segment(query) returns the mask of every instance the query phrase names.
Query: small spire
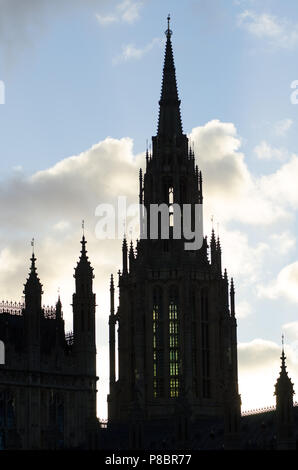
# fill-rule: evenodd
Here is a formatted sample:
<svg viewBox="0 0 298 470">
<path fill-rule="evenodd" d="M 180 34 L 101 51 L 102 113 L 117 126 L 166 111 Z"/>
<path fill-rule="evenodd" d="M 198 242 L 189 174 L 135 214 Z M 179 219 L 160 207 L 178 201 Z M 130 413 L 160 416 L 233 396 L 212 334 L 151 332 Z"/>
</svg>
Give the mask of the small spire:
<svg viewBox="0 0 298 470">
<path fill-rule="evenodd" d="M 234 281 L 232 277 L 231 279 L 230 296 L 231 317 L 235 317 L 235 296 Z"/>
<path fill-rule="evenodd" d="M 83 218 L 82 223 L 82 235 L 84 236 L 85 222 Z"/>
<path fill-rule="evenodd" d="M 124 233 L 124 235 L 122 247 L 122 260 L 123 274 L 127 274 L 127 256 L 128 250 L 126 236 Z"/>
<path fill-rule="evenodd" d="M 132 240 L 131 239 L 130 246 L 130 250 L 129 255 L 130 257 L 134 257 L 134 249 Z"/>
<path fill-rule="evenodd" d="M 34 256 L 34 246 L 35 240 L 33 237 L 31 241 L 32 251 L 32 256 Z"/>
<path fill-rule="evenodd" d="M 114 309 L 115 311 L 114 304 L 114 292 L 115 294 L 114 283 L 113 274 L 111 274 L 110 287 L 110 314 L 113 315 L 114 315 Z"/>
<path fill-rule="evenodd" d="M 90 261 L 87 255 L 86 245 L 87 243 L 84 233 L 80 242 L 82 246 L 82 248 L 80 252 L 81 254 L 79 260 L 75 269 L 75 273 L 74 277 L 75 277 L 79 274 L 90 275 L 94 278 L 93 271 Z"/>
<path fill-rule="evenodd" d="M 286 359 L 284 349 L 284 334 L 282 334 L 282 354 L 280 360 L 281 358 L 282 363 L 281 367 L 282 371 L 285 371 L 286 370 L 285 359 Z"/>
<path fill-rule="evenodd" d="M 56 303 L 56 319 L 61 319 L 62 317 L 62 305 L 60 297 L 60 288 L 58 288 L 58 299 Z"/>
<path fill-rule="evenodd" d="M 212 225 L 211 240 L 211 246 L 217 247 L 216 246 L 216 240 L 215 233 L 213 225 L 213 216 L 211 217 Z"/>
<path fill-rule="evenodd" d="M 286 363 L 286 358 L 284 350 L 284 335 L 282 335 L 282 354 L 280 358 L 281 360 L 281 368 L 279 377 L 277 380 L 275 387 L 275 395 L 284 391 L 287 390 L 289 391 L 290 395 L 293 395 L 294 393 L 293 389 L 293 385 L 288 375 Z"/>
<path fill-rule="evenodd" d="M 172 34 L 172 30 L 170 28 L 170 14 L 168 14 L 167 21 L 168 27 L 166 31 L 165 32 L 166 37 L 169 38 L 170 38 Z"/>
<path fill-rule="evenodd" d="M 158 136 L 164 136 L 168 137 L 181 136 L 183 132 L 180 111 L 180 102 L 178 94 L 176 79 L 176 75 L 171 39 L 172 32 L 169 26 L 170 17 L 168 17 L 168 28 L 165 33 L 167 38 L 166 45 L 164 63 L 161 95 L 159 103 L 160 107 L 159 111 L 158 128 Z"/>
<path fill-rule="evenodd" d="M 29 275 L 24 285 L 24 289 L 23 293 L 26 295 L 28 292 L 32 292 L 32 288 L 34 291 L 37 289 L 39 293 L 43 293 L 42 290 L 42 285 L 38 276 L 35 261 L 36 263 L 36 258 L 34 252 L 34 239 L 31 240 L 32 251 L 32 255 L 30 259 L 31 262 L 30 267 Z"/>
</svg>

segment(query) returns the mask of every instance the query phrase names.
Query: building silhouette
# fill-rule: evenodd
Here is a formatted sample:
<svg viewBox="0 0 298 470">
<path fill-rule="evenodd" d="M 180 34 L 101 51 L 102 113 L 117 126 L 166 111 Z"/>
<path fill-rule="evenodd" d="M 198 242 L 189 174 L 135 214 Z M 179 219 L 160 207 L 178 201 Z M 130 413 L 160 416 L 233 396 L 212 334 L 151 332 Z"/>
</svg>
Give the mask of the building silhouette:
<svg viewBox="0 0 298 470">
<path fill-rule="evenodd" d="M 187 136 L 183 133 L 171 40 L 171 31 L 168 25 L 159 113 L 157 135 L 152 138 L 152 154 L 146 156 L 146 171 L 143 178 L 141 169 L 139 174 L 140 188 L 139 201 L 147 210 L 147 221 L 141 213 L 141 233 L 147 225 L 147 234 L 143 232 L 135 248 L 124 239 L 122 271 L 119 275 L 119 306 L 116 314 L 114 310 L 114 287 L 112 279 L 111 291 L 112 303 L 110 319 L 110 393 L 108 398 L 109 424 L 119 426 L 139 417 L 151 426 L 172 428 L 179 407 L 183 420 L 195 420 L 213 417 L 226 419 L 231 437 L 238 431 L 240 416 L 240 398 L 238 393 L 236 324 L 234 304 L 234 288 L 232 282 L 230 290 L 227 272 L 222 273 L 220 241 L 212 231 L 209 256 L 207 238 L 204 238 L 202 246 L 199 250 L 185 250 L 185 237 L 174 239 L 175 224 L 182 224 L 182 218 L 171 220 L 171 208 L 175 204 L 181 206 L 188 204 L 193 215 L 196 205 L 203 203 L 202 175 L 195 163 L 195 157 Z M 161 219 L 157 228 L 157 239 L 148 237 L 152 224 L 150 208 L 153 204 L 165 204 L 169 209 L 169 239 L 163 239 Z M 115 326 L 117 322 L 118 330 L 119 376 L 115 381 Z"/>
<path fill-rule="evenodd" d="M 32 252 L 30 271 L 24 287 L 24 304 L 3 302 L 0 306 L 0 337 L 5 345 L 5 364 L 0 366 L 0 449 L 50 449 L 73 448 L 93 448 L 96 444 L 96 431 L 98 424 L 96 417 L 96 380 L 95 309 L 95 295 L 92 290 L 93 270 L 87 256 L 85 237 L 83 235 L 81 255 L 75 270 L 75 292 L 73 296 L 73 334 L 65 334 L 61 302 L 59 297 L 55 308 L 42 308 L 42 286 L 37 274 L 35 256 Z"/>
<path fill-rule="evenodd" d="M 0 339 L 5 345 L 5 364 L 0 364 L 0 449 L 190 449 L 292 449 L 296 447 L 297 409 L 293 404 L 293 386 L 286 371 L 284 347 L 282 351 L 280 375 L 275 386 L 276 409 L 241 416 L 241 401 L 238 389 L 237 332 L 234 282 L 222 268 L 220 241 L 212 230 L 209 243 L 205 235 L 199 249 L 185 249 L 185 243 L 190 242 L 184 231 L 179 239 L 175 236 L 177 228 L 183 227 L 186 213 L 175 210 L 187 205 L 192 216 L 191 231 L 195 229 L 193 220 L 197 205 L 203 205 L 203 179 L 187 136 L 183 133 L 171 38 L 172 32 L 168 23 L 157 133 L 152 139 L 152 152 L 146 151 L 146 172 L 139 172 L 140 231 L 140 237 L 135 246 L 124 237 L 122 248 L 122 270 L 118 272 L 119 306 L 115 305 L 115 283 L 112 274 L 110 284 L 109 346 L 110 358 L 110 388 L 108 398 L 108 423 L 101 424 L 96 417 L 96 392 L 95 295 L 93 291 L 93 269 L 87 256 L 85 235 L 81 241 L 81 254 L 75 270 L 75 292 L 73 296 L 73 334 L 65 333 L 60 297 L 55 308 L 42 307 L 42 287 L 36 271 L 36 259 L 33 251 L 29 276 L 24 287 L 24 304 L 3 302 L 0 306 Z M 169 216 L 164 219 L 161 212 L 154 221 L 150 207 L 163 204 Z"/>
</svg>

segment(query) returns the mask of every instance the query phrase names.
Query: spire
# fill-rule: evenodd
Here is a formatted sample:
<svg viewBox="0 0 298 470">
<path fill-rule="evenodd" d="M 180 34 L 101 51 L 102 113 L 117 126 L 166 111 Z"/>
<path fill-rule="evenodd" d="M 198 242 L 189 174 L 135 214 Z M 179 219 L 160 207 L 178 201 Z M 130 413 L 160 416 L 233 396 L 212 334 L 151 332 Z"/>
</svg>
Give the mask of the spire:
<svg viewBox="0 0 298 470">
<path fill-rule="evenodd" d="M 124 235 L 123 243 L 122 248 L 123 266 L 123 274 L 127 274 L 127 256 L 128 250 L 127 246 L 126 235 Z"/>
<path fill-rule="evenodd" d="M 284 335 L 282 335 L 282 354 L 280 358 L 281 360 L 281 367 L 280 374 L 278 378 L 275 386 L 276 390 L 276 396 L 280 393 L 285 392 L 286 390 L 292 395 L 294 394 L 293 387 L 291 380 L 288 375 L 286 364 L 286 358 L 284 350 Z"/>
<path fill-rule="evenodd" d="M 58 299 L 56 303 L 56 319 L 62 319 L 62 302 L 61 304 L 60 293 L 58 289 Z"/>
<path fill-rule="evenodd" d="M 215 233 L 213 226 L 213 215 L 211 219 L 212 221 L 212 230 L 210 243 L 211 255 L 211 262 L 214 267 L 215 267 L 217 260 L 217 253 Z"/>
<path fill-rule="evenodd" d="M 295 449 L 294 419 L 293 412 L 293 399 L 294 391 L 293 384 L 286 369 L 286 359 L 284 351 L 284 336 L 282 336 L 282 344 L 281 367 L 280 374 L 275 385 L 276 407 L 277 435 L 277 449 L 282 450 Z"/>
<path fill-rule="evenodd" d="M 159 102 L 160 108 L 159 112 L 158 131 L 158 135 L 161 136 L 173 137 L 182 134 L 182 126 L 180 112 L 180 102 L 177 88 L 175 68 L 172 47 L 171 38 L 172 32 L 170 28 L 170 14 L 167 19 L 168 21 L 168 27 L 165 32 L 167 39 L 166 44 L 163 74 L 161 97 Z"/>
<path fill-rule="evenodd" d="M 235 296 L 234 281 L 232 277 L 231 280 L 230 297 L 231 317 L 235 317 Z"/>
<path fill-rule="evenodd" d="M 91 275 L 92 279 L 94 277 L 93 273 L 93 269 L 87 255 L 86 245 L 87 243 L 84 233 L 82 236 L 82 240 L 80 242 L 82 246 L 81 253 L 79 260 L 75 269 L 75 275 L 73 276 L 77 277 L 79 275 Z"/>
<path fill-rule="evenodd" d="M 39 278 L 37 274 L 36 265 L 35 266 L 36 258 L 34 252 L 34 237 L 31 242 L 32 250 L 32 256 L 30 259 L 31 262 L 29 275 L 25 284 L 24 294 L 27 294 L 29 291 L 32 292 L 32 290 L 36 290 L 40 293 L 42 293 L 42 285 Z"/>
<path fill-rule="evenodd" d="M 134 249 L 132 240 L 131 239 L 129 254 L 129 271 L 131 272 L 132 267 L 135 257 L 134 253 Z"/>
<path fill-rule="evenodd" d="M 111 274 L 110 287 L 110 313 L 113 317 L 114 313 L 114 296 L 115 292 L 114 283 L 113 274 Z"/>
</svg>

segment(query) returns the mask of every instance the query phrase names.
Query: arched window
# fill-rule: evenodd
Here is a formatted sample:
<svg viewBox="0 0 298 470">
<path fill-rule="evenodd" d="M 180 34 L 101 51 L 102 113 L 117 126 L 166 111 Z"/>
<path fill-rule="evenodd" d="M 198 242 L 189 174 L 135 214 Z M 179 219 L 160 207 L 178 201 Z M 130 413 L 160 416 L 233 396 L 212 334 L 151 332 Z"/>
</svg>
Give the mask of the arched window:
<svg viewBox="0 0 298 470">
<path fill-rule="evenodd" d="M 5 363 L 5 347 L 4 342 L 0 340 L 0 365 L 4 365 Z"/>
<path fill-rule="evenodd" d="M 178 296 L 178 288 L 175 286 L 171 286 L 169 293 L 168 319 L 169 323 L 169 379 L 170 397 L 174 398 L 179 396 L 179 363 L 180 359 L 179 354 L 179 329 L 178 306 L 179 299 Z"/>
<path fill-rule="evenodd" d="M 153 339 L 153 394 L 154 398 L 157 398 L 163 396 L 163 356 L 164 352 L 163 337 L 163 292 L 161 287 L 156 286 L 153 291 L 153 306 L 152 317 Z"/>
<path fill-rule="evenodd" d="M 168 196 L 169 212 L 169 223 L 170 227 L 173 227 L 174 225 L 174 211 L 173 207 L 174 201 L 174 190 L 172 186 L 170 187 L 169 188 Z"/>
</svg>

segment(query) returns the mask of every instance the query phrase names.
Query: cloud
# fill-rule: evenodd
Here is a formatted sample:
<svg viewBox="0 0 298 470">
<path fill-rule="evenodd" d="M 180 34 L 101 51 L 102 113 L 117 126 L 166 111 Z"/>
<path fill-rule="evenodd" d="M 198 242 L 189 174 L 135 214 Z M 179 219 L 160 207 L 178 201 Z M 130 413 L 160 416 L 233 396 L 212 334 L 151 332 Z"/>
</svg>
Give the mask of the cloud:
<svg viewBox="0 0 298 470">
<path fill-rule="evenodd" d="M 248 301 L 244 300 L 237 302 L 237 310 L 236 315 L 237 319 L 243 319 L 247 317 L 252 313 L 252 309 L 250 304 Z"/>
<path fill-rule="evenodd" d="M 255 283 L 261 277 L 264 260 L 265 260 L 270 248 L 268 244 L 261 241 L 252 246 L 249 242 L 248 236 L 239 230 L 228 230 L 223 227 L 220 230 L 220 236 L 223 248 L 223 252 L 222 256 L 223 262 L 223 266 L 227 267 L 230 273 L 233 273 L 238 282 L 243 281 L 247 284 Z M 242 303 L 242 318 L 247 312 L 247 307 Z M 237 308 L 237 312 L 241 314 L 241 310 Z"/>
<path fill-rule="evenodd" d="M 140 59 L 157 45 L 162 45 L 163 41 L 159 38 L 154 38 L 153 40 L 142 48 L 139 48 L 132 44 L 123 45 L 121 54 L 117 56 L 113 59 L 113 64 L 116 65 L 120 63 L 125 62 L 132 60 L 138 60 Z"/>
<path fill-rule="evenodd" d="M 272 146 L 265 141 L 262 141 L 261 143 L 254 148 L 254 152 L 257 156 L 258 159 L 269 160 L 275 159 L 280 160 L 284 159 L 287 155 L 287 151 L 284 149 L 280 149 L 272 147 Z"/>
<path fill-rule="evenodd" d="M 238 344 L 239 374 L 239 388 L 243 404 L 242 411 L 260 408 L 266 406 L 275 405 L 274 387 L 280 371 L 280 364 L 281 346 L 271 341 L 258 338 L 248 342 Z M 290 344 L 286 344 L 285 349 L 287 360 L 286 362 L 289 376 L 294 384 L 294 391 L 298 380 L 297 366 L 298 364 L 297 349 Z"/>
<path fill-rule="evenodd" d="M 296 238 L 289 231 L 285 231 L 277 234 L 271 234 L 270 237 L 270 244 L 273 250 L 280 253 L 280 254 L 285 255 L 287 254 L 295 248 L 296 244 Z"/>
<path fill-rule="evenodd" d="M 124 0 L 119 3 L 112 12 L 106 15 L 101 14 L 97 13 L 96 17 L 98 21 L 101 26 L 107 26 L 113 23 L 120 22 L 133 23 L 138 20 L 140 15 L 140 11 L 145 1 L 137 0 Z"/>
<path fill-rule="evenodd" d="M 81 220 L 85 219 L 88 252 L 95 272 L 94 289 L 97 296 L 97 309 L 98 358 L 105 354 L 108 339 L 109 279 L 111 273 L 116 274 L 121 265 L 121 240 L 98 240 L 95 231 L 98 219 L 95 215 L 95 210 L 99 203 L 117 204 L 117 196 L 127 196 L 127 203 L 138 203 L 138 171 L 145 161 L 144 154 L 134 154 L 133 141 L 129 138 L 115 139 L 108 137 L 80 154 L 68 157 L 45 170 L 37 172 L 27 178 L 22 171 L 13 171 L 10 177 L 2 181 L 0 189 L 1 228 L 0 237 L 0 298 L 17 300 L 21 298 L 24 281 L 28 273 L 31 253 L 30 239 L 35 236 L 38 273 L 44 286 L 44 301 L 48 304 L 54 303 L 57 297 L 57 289 L 60 288 L 67 329 L 72 329 L 71 297 L 74 290 L 73 270 L 79 257 L 81 232 Z M 220 233 L 223 247 L 223 263 L 236 278 L 236 290 L 242 284 L 249 285 L 250 293 L 254 282 L 258 281 L 268 258 L 284 254 L 277 248 L 281 242 L 288 253 L 296 242 L 289 232 L 276 230 L 271 237 L 266 237 L 266 241 L 255 239 L 253 243 L 239 228 L 227 228 L 227 224 L 240 221 L 251 224 L 272 224 L 279 219 L 279 209 L 274 202 L 271 207 L 269 196 L 260 183 L 262 179 L 253 176 L 246 165 L 245 156 L 241 151 L 241 140 L 234 125 L 214 120 L 192 130 L 191 137 L 204 178 L 205 220 L 212 212 L 221 223 Z M 251 312 L 250 304 L 241 291 L 240 303 L 235 305 L 239 318 L 246 318 Z M 101 404 L 107 391 L 108 363 L 100 362 L 100 375 L 105 377 L 101 391 Z M 273 180 L 268 187 L 275 182 L 278 172 L 270 175 Z M 250 209 L 243 217 L 243 207 Z"/>
<path fill-rule="evenodd" d="M 283 297 L 294 303 L 298 303 L 298 263 L 297 261 L 286 266 L 278 273 L 277 277 L 266 285 L 260 285 L 258 288 L 259 296 L 271 299 L 276 299 L 280 297 Z"/>
<path fill-rule="evenodd" d="M 277 136 L 281 136 L 283 137 L 287 134 L 288 130 L 292 127 L 293 123 L 293 120 L 289 118 L 287 118 L 277 122 L 274 127 L 275 132 Z"/>
<path fill-rule="evenodd" d="M 298 322 L 289 322 L 291 323 L 284 324 L 282 327 L 283 330 L 285 334 L 286 340 L 289 341 L 297 342 L 298 340 Z"/>
<path fill-rule="evenodd" d="M 298 24 L 293 24 L 288 20 L 284 18 L 282 19 L 268 13 L 263 13 L 259 14 L 253 11 L 246 10 L 237 16 L 237 22 L 238 26 L 246 30 L 253 36 L 260 39 L 266 39 L 271 46 L 282 48 L 290 48 L 298 44 Z"/>
<path fill-rule="evenodd" d="M 203 126 L 197 127 L 192 130 L 189 137 L 194 144 L 195 152 L 199 157 L 198 162 L 203 174 L 204 193 L 208 201 L 208 216 L 220 214 L 220 223 L 235 220 L 246 224 L 257 225 L 268 225 L 280 221 L 286 220 L 289 216 L 283 206 L 272 201 L 270 193 L 264 192 L 261 182 L 264 184 L 263 180 L 252 175 L 247 166 L 244 154 L 240 151 L 241 145 L 241 140 L 233 123 L 224 123 L 217 120 L 212 120 Z"/>
<path fill-rule="evenodd" d="M 265 198 L 272 201 L 273 204 L 277 207 L 289 207 L 292 209 L 298 209 L 298 194 L 297 189 L 298 167 L 298 156 L 294 154 L 290 156 L 290 160 L 283 165 L 274 173 L 260 177 L 259 184 L 260 189 Z"/>
<path fill-rule="evenodd" d="M 108 15 L 104 16 L 105 15 L 96 14 L 96 17 L 98 21 L 102 26 L 106 26 L 116 22 L 118 21 L 117 17 L 112 15 Z"/>
</svg>

